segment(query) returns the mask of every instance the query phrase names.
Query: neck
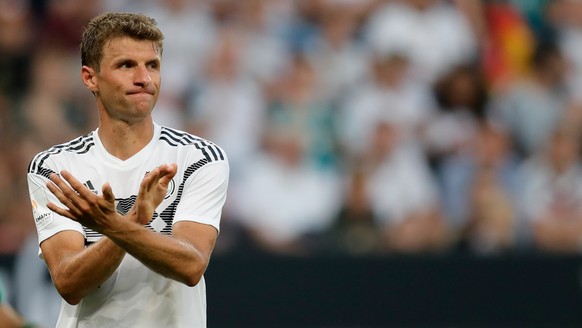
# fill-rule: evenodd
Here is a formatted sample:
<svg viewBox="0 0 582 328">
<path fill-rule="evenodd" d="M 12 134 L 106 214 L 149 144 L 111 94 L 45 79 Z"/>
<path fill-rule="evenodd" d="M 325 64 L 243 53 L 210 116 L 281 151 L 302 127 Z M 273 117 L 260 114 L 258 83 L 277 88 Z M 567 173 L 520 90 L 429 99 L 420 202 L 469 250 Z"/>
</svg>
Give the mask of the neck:
<svg viewBox="0 0 582 328">
<path fill-rule="evenodd" d="M 129 123 L 122 121 L 110 121 L 105 124 L 100 119 L 98 134 L 104 147 L 111 155 L 120 159 L 125 160 L 133 156 L 146 146 L 152 140 L 154 131 L 153 122 L 150 118 L 137 123 Z"/>
</svg>

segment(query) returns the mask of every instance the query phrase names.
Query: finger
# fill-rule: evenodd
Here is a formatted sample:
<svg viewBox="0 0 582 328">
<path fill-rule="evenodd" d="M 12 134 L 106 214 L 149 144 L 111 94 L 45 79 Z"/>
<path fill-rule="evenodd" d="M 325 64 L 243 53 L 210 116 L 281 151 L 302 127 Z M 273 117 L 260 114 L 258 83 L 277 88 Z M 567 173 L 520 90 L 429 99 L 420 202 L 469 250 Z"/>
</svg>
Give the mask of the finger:
<svg viewBox="0 0 582 328">
<path fill-rule="evenodd" d="M 64 196 L 63 197 L 68 200 L 72 201 L 79 197 L 78 196 L 78 195 L 65 180 L 58 175 L 54 173 L 50 175 L 51 182 L 52 181 Z M 63 199 L 59 198 L 62 202 L 66 205 L 63 201 Z M 55 195 L 58 197 L 57 193 Z"/>
<path fill-rule="evenodd" d="M 83 198 L 86 199 L 90 199 L 96 195 L 91 191 L 83 184 L 78 180 L 69 172 L 65 170 L 64 169 L 61 173 L 62 177 L 66 180 L 74 191 Z"/>
<path fill-rule="evenodd" d="M 171 177 L 169 178 L 166 177 L 172 172 L 169 169 L 169 165 L 167 164 L 163 164 L 159 166 L 156 169 L 151 172 L 152 173 L 150 177 L 151 180 L 149 180 L 150 188 L 155 188 L 158 184 L 167 185 Z"/>
<path fill-rule="evenodd" d="M 155 180 L 150 172 L 150 173 L 146 174 L 141 183 L 140 186 L 138 193 L 138 199 L 142 199 L 146 197 L 147 197 L 147 195 L 152 189 L 155 184 Z"/>
<path fill-rule="evenodd" d="M 144 177 L 140 185 L 140 192 L 149 190 L 154 186 L 157 179 L 157 177 L 159 173 L 159 168 L 155 168 L 155 169 L 147 173 Z"/>
<path fill-rule="evenodd" d="M 169 168 L 172 172 L 173 170 L 173 174 L 175 174 L 177 171 L 177 165 L 176 163 L 172 163 L 168 165 Z"/>
<path fill-rule="evenodd" d="M 70 210 L 75 212 L 78 213 L 78 209 L 77 207 L 62 191 L 54 182 L 60 180 L 62 183 L 62 179 L 61 181 L 56 174 L 52 174 L 51 179 L 55 178 L 54 179 L 53 181 L 49 181 L 46 185 L 49 190 L 60 202 Z"/>
<path fill-rule="evenodd" d="M 49 202 L 48 204 L 47 202 L 47 207 L 54 212 L 62 216 L 66 217 L 75 221 L 77 221 L 77 219 L 70 211 L 63 208 L 59 207 L 53 203 Z"/>
<path fill-rule="evenodd" d="M 59 185 L 59 176 L 53 173 L 49 177 L 50 181 L 47 181 L 46 185 L 47 187 L 57 198 L 64 197 L 64 196 L 61 190 L 57 185 L 58 183 Z"/>
<path fill-rule="evenodd" d="M 174 163 L 170 164 L 165 164 L 161 166 L 160 167 L 160 176 L 159 181 L 162 185 L 167 186 L 171 180 L 176 174 L 177 170 L 177 165 Z"/>
<path fill-rule="evenodd" d="M 176 175 L 177 171 L 177 164 L 175 163 L 170 163 L 172 164 L 166 165 L 166 176 L 168 180 L 170 180 Z"/>
</svg>

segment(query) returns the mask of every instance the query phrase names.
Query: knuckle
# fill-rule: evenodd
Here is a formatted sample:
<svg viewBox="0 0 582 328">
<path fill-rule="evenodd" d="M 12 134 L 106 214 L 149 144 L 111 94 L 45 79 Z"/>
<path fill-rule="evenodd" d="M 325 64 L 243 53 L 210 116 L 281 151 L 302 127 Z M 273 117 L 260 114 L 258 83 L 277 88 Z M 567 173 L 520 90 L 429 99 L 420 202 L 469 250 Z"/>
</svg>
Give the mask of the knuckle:
<svg viewBox="0 0 582 328">
<path fill-rule="evenodd" d="M 79 210 L 82 212 L 90 212 L 92 210 L 92 206 L 89 204 L 85 202 L 84 202 L 78 206 Z"/>
</svg>

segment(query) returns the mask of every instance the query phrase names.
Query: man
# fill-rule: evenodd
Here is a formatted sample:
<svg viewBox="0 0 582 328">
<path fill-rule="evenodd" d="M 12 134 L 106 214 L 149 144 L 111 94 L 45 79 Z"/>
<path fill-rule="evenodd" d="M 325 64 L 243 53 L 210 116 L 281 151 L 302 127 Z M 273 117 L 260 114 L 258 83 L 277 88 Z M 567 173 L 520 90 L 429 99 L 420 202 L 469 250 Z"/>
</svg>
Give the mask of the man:
<svg viewBox="0 0 582 328">
<path fill-rule="evenodd" d="M 64 300 L 56 327 L 206 327 L 206 303 L 204 273 L 218 234 L 221 210 L 226 198 L 229 168 L 225 153 L 211 142 L 189 134 L 154 124 L 151 114 L 160 92 L 160 73 L 163 36 L 153 19 L 140 14 L 108 13 L 96 17 L 89 23 L 83 35 L 81 46 L 82 67 L 81 74 L 83 83 L 94 94 L 99 113 L 99 126 L 95 131 L 64 144 L 55 146 L 35 156 L 28 169 L 29 188 L 34 217 L 39 237 L 40 255 L 45 260 L 56 288 Z"/>
</svg>

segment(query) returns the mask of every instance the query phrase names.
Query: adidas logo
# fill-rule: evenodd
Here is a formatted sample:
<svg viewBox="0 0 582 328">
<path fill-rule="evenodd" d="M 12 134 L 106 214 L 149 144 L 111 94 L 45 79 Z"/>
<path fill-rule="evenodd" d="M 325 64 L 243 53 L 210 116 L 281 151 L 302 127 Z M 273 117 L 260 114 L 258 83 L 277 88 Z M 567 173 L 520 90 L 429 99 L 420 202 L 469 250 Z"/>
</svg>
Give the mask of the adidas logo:
<svg viewBox="0 0 582 328">
<path fill-rule="evenodd" d="M 98 194 L 98 192 L 94 187 L 91 181 L 89 180 L 87 180 L 83 185 L 89 189 L 91 191 L 96 194 Z"/>
</svg>

